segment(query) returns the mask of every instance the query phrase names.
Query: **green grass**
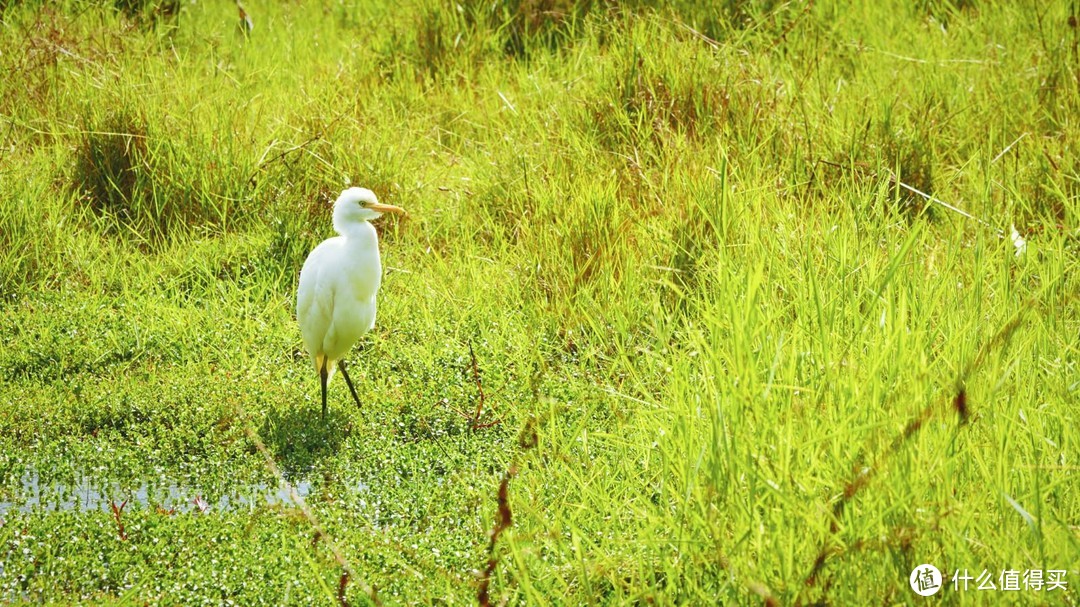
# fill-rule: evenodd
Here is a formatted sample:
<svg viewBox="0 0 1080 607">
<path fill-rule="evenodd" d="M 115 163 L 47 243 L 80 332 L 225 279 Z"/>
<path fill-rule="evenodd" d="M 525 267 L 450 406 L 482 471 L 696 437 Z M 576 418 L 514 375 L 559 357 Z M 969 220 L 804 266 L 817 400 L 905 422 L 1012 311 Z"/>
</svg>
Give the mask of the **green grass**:
<svg viewBox="0 0 1080 607">
<path fill-rule="evenodd" d="M 374 593 L 383 604 L 466 604 L 476 601 L 505 475 L 512 524 L 496 538 L 493 604 L 891 604 L 916 602 L 907 575 L 920 562 L 952 571 L 1066 569 L 1067 591 L 942 592 L 950 604 L 1079 603 L 1080 281 L 1080 32 L 1076 5 L 1061 2 L 721 3 L 411 2 L 244 3 L 256 29 L 244 38 L 231 3 L 71 2 L 0 2 L 0 505 L 0 601 L 57 604 L 366 604 Z M 293 318 L 295 283 L 305 255 L 331 232 L 329 203 L 347 184 L 365 186 L 412 215 L 379 220 L 386 273 L 376 327 L 350 359 L 363 410 L 335 380 L 327 420 L 319 417 L 318 383 Z M 300 509 L 258 496 L 279 483 L 256 445 L 262 442 L 287 480 L 302 484 L 321 536 Z M 58 508 L 84 483 L 101 497 L 90 509 Z M 480 429 L 469 422 L 480 399 L 470 346 L 484 387 Z M 974 220 L 912 193 L 901 182 L 966 211 Z M 1019 256 L 1008 234 L 1013 224 L 1028 242 Z"/>
</svg>

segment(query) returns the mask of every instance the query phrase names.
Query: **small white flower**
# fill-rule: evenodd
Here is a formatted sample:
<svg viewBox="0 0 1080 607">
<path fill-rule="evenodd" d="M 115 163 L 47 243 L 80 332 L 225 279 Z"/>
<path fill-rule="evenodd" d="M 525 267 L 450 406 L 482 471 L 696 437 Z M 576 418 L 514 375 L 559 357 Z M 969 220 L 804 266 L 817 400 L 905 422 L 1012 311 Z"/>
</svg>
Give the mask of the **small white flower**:
<svg viewBox="0 0 1080 607">
<path fill-rule="evenodd" d="M 1015 227 L 1016 226 L 1011 224 L 1011 239 L 1015 249 L 1015 255 L 1018 257 L 1024 253 L 1026 249 L 1026 241 L 1021 236 Z"/>
</svg>

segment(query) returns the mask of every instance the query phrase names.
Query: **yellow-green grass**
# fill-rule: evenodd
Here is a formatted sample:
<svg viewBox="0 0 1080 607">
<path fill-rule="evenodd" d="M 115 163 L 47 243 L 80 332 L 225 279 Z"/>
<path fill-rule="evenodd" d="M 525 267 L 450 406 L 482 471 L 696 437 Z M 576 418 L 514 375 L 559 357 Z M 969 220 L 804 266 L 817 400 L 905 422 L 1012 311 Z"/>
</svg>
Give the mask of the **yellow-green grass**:
<svg viewBox="0 0 1080 607">
<path fill-rule="evenodd" d="M 944 571 L 1067 570 L 1065 591 L 941 591 L 949 603 L 1078 603 L 1080 486 L 1077 482 L 1080 206 L 1080 57 L 1076 7 L 1067 2 L 699 3 L 421 2 L 244 3 L 256 27 L 244 36 L 233 3 L 0 3 L 0 500 L 0 601 L 99 604 L 290 603 L 462 604 L 478 601 L 503 478 L 512 524 L 496 537 L 491 603 L 574 604 L 892 604 L 916 602 L 907 575 L 922 562 Z M 334 381 L 328 418 L 319 416 L 318 383 L 293 319 L 295 282 L 305 254 L 331 232 L 329 203 L 346 185 L 362 185 L 412 214 L 379 221 L 386 272 L 376 328 L 350 359 L 363 409 Z M 256 446 L 261 441 L 311 512 L 262 497 L 279 484 Z M 74 492 L 91 507 L 62 507 Z"/>
</svg>

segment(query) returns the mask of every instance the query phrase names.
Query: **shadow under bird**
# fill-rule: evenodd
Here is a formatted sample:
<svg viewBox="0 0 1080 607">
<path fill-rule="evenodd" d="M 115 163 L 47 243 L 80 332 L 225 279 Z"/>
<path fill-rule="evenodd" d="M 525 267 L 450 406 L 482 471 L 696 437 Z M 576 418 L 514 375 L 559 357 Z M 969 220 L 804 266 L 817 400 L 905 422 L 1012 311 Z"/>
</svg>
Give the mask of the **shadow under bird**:
<svg viewBox="0 0 1080 607">
<path fill-rule="evenodd" d="M 338 236 L 323 241 L 307 257 L 301 271 L 297 296 L 297 317 L 305 346 L 314 363 L 321 382 L 322 416 L 327 412 L 327 384 L 338 367 L 358 407 L 361 403 L 346 369 L 344 358 L 355 343 L 374 326 L 376 315 L 376 296 L 381 283 L 382 270 L 376 230 L 370 222 L 385 213 L 407 214 L 401 207 L 379 203 L 375 194 L 369 189 L 353 187 L 343 191 L 334 204 L 332 222 Z"/>
</svg>

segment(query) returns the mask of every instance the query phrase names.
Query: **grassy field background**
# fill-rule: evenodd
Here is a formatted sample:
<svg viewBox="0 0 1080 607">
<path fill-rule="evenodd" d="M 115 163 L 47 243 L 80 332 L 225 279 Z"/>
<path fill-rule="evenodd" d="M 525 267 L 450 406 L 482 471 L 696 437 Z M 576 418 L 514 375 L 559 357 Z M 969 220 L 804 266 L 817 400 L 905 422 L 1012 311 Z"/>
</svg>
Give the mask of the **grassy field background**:
<svg viewBox="0 0 1080 607">
<path fill-rule="evenodd" d="M 1080 277 L 1080 9 L 1075 2 L 570 2 L 546 0 L 251 2 L 249 37 L 230 2 L 0 3 L 0 602 L 115 604 L 468 604 L 488 597 L 493 604 L 891 604 L 916 602 L 907 575 L 920 562 L 952 571 L 1067 570 L 1065 591 L 942 591 L 950 604 L 1080 603 L 1080 418 Z M 364 409 L 356 409 L 340 379 L 331 384 L 331 414 L 320 420 L 317 381 L 292 316 L 297 275 L 306 253 L 332 233 L 329 204 L 346 185 L 365 186 L 412 215 L 378 221 L 386 270 L 377 326 L 350 359 Z M 308 516 L 282 493 L 276 471 L 306 498 Z"/>
</svg>

